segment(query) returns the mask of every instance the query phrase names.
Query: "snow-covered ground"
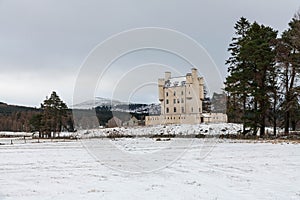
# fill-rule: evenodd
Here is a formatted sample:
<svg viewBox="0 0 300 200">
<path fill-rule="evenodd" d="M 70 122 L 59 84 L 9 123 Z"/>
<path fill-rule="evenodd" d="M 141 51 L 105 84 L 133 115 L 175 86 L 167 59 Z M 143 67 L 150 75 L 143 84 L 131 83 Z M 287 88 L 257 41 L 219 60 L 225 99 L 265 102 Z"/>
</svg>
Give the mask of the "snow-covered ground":
<svg viewBox="0 0 300 200">
<path fill-rule="evenodd" d="M 33 135 L 33 133 L 27 132 L 16 132 L 4 131 L 0 131 L 0 136 L 3 137 L 22 137 L 26 136 L 24 137 L 29 137 Z"/>
<path fill-rule="evenodd" d="M 124 138 L 115 140 L 103 139 L 93 139 L 93 142 L 99 142 L 100 146 L 99 150 L 109 155 L 108 160 L 96 159 L 90 148 L 86 149 L 86 143 L 80 141 L 47 143 L 31 143 L 0 146 L 0 199 L 10 200 L 71 199 L 83 199 L 87 200 L 96 199 L 181 199 L 240 199 L 300 199 L 300 145 L 288 143 L 258 143 L 252 142 L 209 139 L 194 139 L 184 152 L 180 150 L 181 146 L 171 145 L 175 142 L 190 140 L 177 138 L 169 141 L 158 141 L 148 138 Z M 128 161 L 120 157 L 108 148 L 116 148 L 126 154 L 141 155 L 148 157 L 155 153 L 164 152 L 164 149 L 169 146 L 172 152 L 179 155 L 174 160 L 160 169 L 147 172 L 134 173 L 111 169 L 112 165 L 120 167 L 126 166 Z"/>
<path fill-rule="evenodd" d="M 241 124 L 227 123 L 216 123 L 214 124 L 200 124 L 190 125 L 186 124 L 180 125 L 165 125 L 149 126 L 127 127 L 129 128 L 124 127 L 120 127 L 100 129 L 85 130 L 81 130 L 73 134 L 75 134 L 82 138 L 87 138 L 101 136 L 107 136 L 110 134 L 116 133 L 121 135 L 140 136 L 166 135 L 175 135 L 179 137 L 182 136 L 195 135 L 200 134 L 209 135 L 232 134 L 236 134 L 243 129 Z"/>
<path fill-rule="evenodd" d="M 146 126 L 126 127 L 104 128 L 101 129 L 79 130 L 76 132 L 64 132 L 60 133 L 60 137 L 67 136 L 71 136 L 75 138 L 81 138 L 104 137 L 113 134 L 136 136 L 171 135 L 176 135 L 177 137 L 184 136 L 191 136 L 199 134 L 208 135 L 232 134 L 236 134 L 243 129 L 241 124 L 227 123 L 217 123 L 213 124 L 179 125 L 168 125 Z M 33 136 L 33 133 L 23 132 L 0 132 L 0 144 L 9 144 L 13 139 L 13 143 L 24 143 L 24 136 L 29 137 Z M 31 139 L 26 138 L 29 143 Z M 35 132 L 35 136 L 39 135 Z M 10 137 L 7 139 L 4 137 Z"/>
</svg>

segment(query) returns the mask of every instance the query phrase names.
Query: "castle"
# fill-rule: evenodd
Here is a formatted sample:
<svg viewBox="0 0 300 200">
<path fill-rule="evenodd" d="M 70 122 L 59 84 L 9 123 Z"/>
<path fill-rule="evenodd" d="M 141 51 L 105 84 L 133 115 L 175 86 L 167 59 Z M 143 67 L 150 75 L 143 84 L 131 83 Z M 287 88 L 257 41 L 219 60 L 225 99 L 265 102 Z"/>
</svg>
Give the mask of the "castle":
<svg viewBox="0 0 300 200">
<path fill-rule="evenodd" d="M 196 68 L 192 68 L 192 73 L 187 73 L 186 76 L 171 77 L 171 72 L 165 72 L 165 78 L 159 79 L 158 78 L 159 99 L 161 106 L 161 116 L 147 116 L 145 120 L 145 125 L 172 124 L 189 124 L 208 123 L 223 122 L 227 122 L 227 115 L 222 113 L 203 113 L 202 107 L 202 103 L 204 99 L 204 81 L 203 77 L 199 77 L 198 73 Z"/>
</svg>

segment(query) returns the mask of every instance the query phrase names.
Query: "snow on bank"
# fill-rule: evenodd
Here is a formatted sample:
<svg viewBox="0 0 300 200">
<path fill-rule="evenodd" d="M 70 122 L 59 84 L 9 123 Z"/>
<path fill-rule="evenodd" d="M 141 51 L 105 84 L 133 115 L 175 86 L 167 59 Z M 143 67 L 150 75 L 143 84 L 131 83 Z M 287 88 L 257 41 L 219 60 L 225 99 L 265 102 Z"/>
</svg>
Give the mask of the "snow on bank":
<svg viewBox="0 0 300 200">
<path fill-rule="evenodd" d="M 0 137 L 22 137 L 26 136 L 24 137 L 29 137 L 33 135 L 33 133 L 29 132 L 13 132 L 5 131 L 1 131 L 0 133 Z"/>
<path fill-rule="evenodd" d="M 217 123 L 215 124 L 203 124 L 189 125 L 185 124 L 181 125 L 166 125 L 150 126 L 128 127 L 120 127 L 100 129 L 84 130 L 77 131 L 76 135 L 81 138 L 100 137 L 107 136 L 111 134 L 115 134 L 133 136 L 138 136 L 169 135 L 184 136 L 201 134 L 208 135 L 233 134 L 236 134 L 243 129 L 241 124 L 225 123 Z"/>
<path fill-rule="evenodd" d="M 99 137 L 114 136 L 128 136 L 149 137 L 157 135 L 160 136 L 168 136 L 173 135 L 177 137 L 194 136 L 199 134 L 208 135 L 234 134 L 236 134 L 241 131 L 242 125 L 238 124 L 228 123 L 217 123 L 215 124 L 207 124 L 185 125 L 165 125 L 149 126 L 127 127 L 104 128 L 100 129 L 79 130 L 76 132 L 63 132 L 59 133 L 59 137 L 70 137 L 76 139 L 82 139 Z M 0 132 L 0 144 L 20 144 L 34 142 L 41 142 L 41 140 L 33 139 L 35 138 L 31 136 L 38 136 L 38 133 L 18 132 Z"/>
<path fill-rule="evenodd" d="M 178 125 L 166 125 L 148 126 L 126 127 L 104 128 L 100 129 L 79 130 L 76 132 L 62 132 L 58 135 L 61 137 L 70 137 L 68 136 L 81 138 L 100 137 L 107 136 L 111 134 L 117 133 L 121 135 L 138 136 L 168 135 L 184 136 L 200 134 L 209 135 L 231 134 L 235 134 L 242 130 L 242 124 L 226 123 L 216 123 L 214 124 L 200 124 L 190 125 L 186 124 Z M 24 137 L 24 136 L 28 137 L 33 136 L 33 133 L 27 132 L 0 132 L 0 137 Z M 39 133 L 35 133 L 36 136 Z"/>
</svg>

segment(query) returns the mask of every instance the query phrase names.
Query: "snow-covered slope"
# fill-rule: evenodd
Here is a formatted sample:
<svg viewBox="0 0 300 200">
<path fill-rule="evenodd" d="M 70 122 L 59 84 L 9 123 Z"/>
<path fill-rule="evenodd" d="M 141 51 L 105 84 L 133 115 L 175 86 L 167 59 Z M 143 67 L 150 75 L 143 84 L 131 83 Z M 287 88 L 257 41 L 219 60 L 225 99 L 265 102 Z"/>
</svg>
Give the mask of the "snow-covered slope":
<svg viewBox="0 0 300 200">
<path fill-rule="evenodd" d="M 159 115 L 160 113 L 160 105 L 158 104 L 136 104 L 133 103 L 129 104 L 123 104 L 115 105 L 111 107 L 111 111 L 129 112 L 134 113 L 148 113 L 151 115 Z"/>
<path fill-rule="evenodd" d="M 113 106 L 121 104 L 125 104 L 125 103 L 120 101 L 106 98 L 98 97 L 97 96 L 94 100 L 90 100 L 77 104 L 76 104 L 71 107 L 74 109 L 89 109 L 94 108 L 98 106 Z"/>
<path fill-rule="evenodd" d="M 200 134 L 207 135 L 235 134 L 242 129 L 242 125 L 238 124 L 228 123 L 217 123 L 215 124 L 202 124 L 190 125 L 186 124 L 180 125 L 163 125 L 151 126 L 129 127 L 128 128 L 124 127 L 108 128 L 103 129 L 81 130 L 72 134 L 75 134 L 81 138 L 100 137 L 107 136 L 113 134 L 127 136 L 150 136 L 159 135 L 163 136 L 165 135 L 186 136 L 191 136 Z"/>
<path fill-rule="evenodd" d="M 149 113 L 152 115 L 160 114 L 160 105 L 158 104 L 144 104 L 128 102 L 122 102 L 118 100 L 109 99 L 107 98 L 97 97 L 93 100 L 89 100 L 72 106 L 73 109 L 91 109 L 97 107 L 105 106 L 109 107 L 112 111 L 128 112 L 141 113 Z"/>
<path fill-rule="evenodd" d="M 159 136 L 163 137 L 166 136 L 185 137 L 189 136 L 193 137 L 200 134 L 205 135 L 217 136 L 223 134 L 237 134 L 242 128 L 242 124 L 224 123 L 218 123 L 214 124 L 202 124 L 190 125 L 186 124 L 180 125 L 166 125 L 148 126 L 126 127 L 104 128 L 100 129 L 79 130 L 76 132 L 64 132 L 60 133 L 60 137 L 65 137 L 82 138 L 82 139 L 99 137 L 116 136 L 148 137 L 155 136 Z M 0 132 L 0 143 L 9 144 L 11 139 L 16 139 L 15 143 L 23 143 L 23 136 L 32 136 L 32 133 L 20 132 Z"/>
</svg>

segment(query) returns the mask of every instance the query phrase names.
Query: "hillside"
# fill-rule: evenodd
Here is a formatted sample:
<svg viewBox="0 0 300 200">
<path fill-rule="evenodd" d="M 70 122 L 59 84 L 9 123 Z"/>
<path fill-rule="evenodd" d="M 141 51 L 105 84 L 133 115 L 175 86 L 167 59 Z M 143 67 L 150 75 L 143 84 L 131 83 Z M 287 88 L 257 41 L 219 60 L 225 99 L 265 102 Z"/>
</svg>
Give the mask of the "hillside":
<svg viewBox="0 0 300 200">
<path fill-rule="evenodd" d="M 159 115 L 160 113 L 160 105 L 158 104 L 147 104 L 128 102 L 124 102 L 117 100 L 106 98 L 99 97 L 95 97 L 95 99 L 93 100 L 84 101 L 84 102 L 70 106 L 74 109 L 92 109 L 96 108 L 97 110 L 104 111 L 123 112 L 130 113 L 136 113 L 140 114 L 145 113 L 149 113 L 152 115 Z"/>
<path fill-rule="evenodd" d="M 125 121 L 129 120 L 131 116 L 135 116 L 137 119 L 142 120 L 148 115 L 156 115 L 160 114 L 160 106 L 157 104 L 146 104 L 130 103 L 130 104 L 115 100 L 106 99 L 106 98 L 97 97 L 95 100 L 87 101 L 80 104 L 75 105 L 69 113 L 70 117 L 73 117 L 71 111 L 76 111 L 76 121 L 80 126 L 87 127 L 96 127 L 100 125 L 105 126 L 109 119 L 115 116 Z M 10 105 L 6 103 L 0 102 L 0 131 L 23 131 L 27 132 L 31 131 L 30 121 L 34 115 L 38 114 L 42 111 L 37 108 L 22 106 L 14 105 Z"/>
<path fill-rule="evenodd" d="M 31 130 L 30 121 L 31 118 L 35 115 L 41 112 L 40 109 L 35 108 L 31 107 L 22 106 L 14 105 L 10 105 L 6 103 L 0 102 L 0 131 L 25 131 L 27 132 Z"/>
<path fill-rule="evenodd" d="M 3 115 L 9 115 L 15 112 L 32 111 L 39 111 L 39 109 L 31 107 L 22 106 L 14 105 L 10 105 L 6 103 L 2 102 L 0 102 L 0 116 Z"/>
</svg>

